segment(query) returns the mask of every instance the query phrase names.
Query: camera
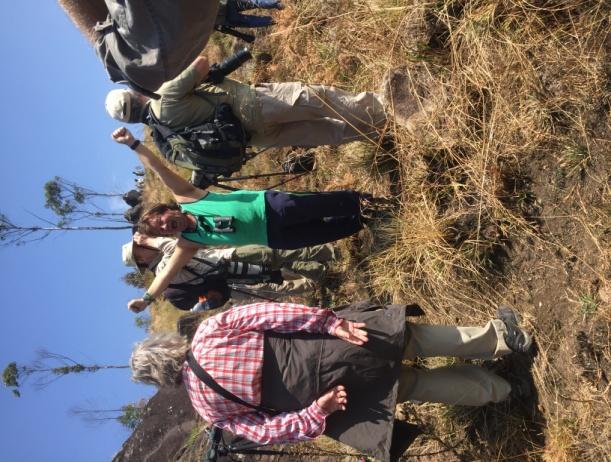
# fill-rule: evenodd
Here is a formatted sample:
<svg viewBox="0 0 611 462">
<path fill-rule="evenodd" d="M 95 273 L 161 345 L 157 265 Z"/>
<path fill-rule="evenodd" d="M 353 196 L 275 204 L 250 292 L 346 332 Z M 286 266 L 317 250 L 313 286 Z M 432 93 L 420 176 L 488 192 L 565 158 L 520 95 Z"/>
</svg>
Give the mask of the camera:
<svg viewBox="0 0 611 462">
<path fill-rule="evenodd" d="M 235 232 L 234 221 L 234 216 L 216 216 L 213 218 L 215 226 L 213 231 L 217 233 L 231 233 Z"/>
<path fill-rule="evenodd" d="M 219 455 L 223 456 L 226 455 L 226 451 L 220 450 L 222 448 L 219 447 L 222 439 L 222 431 L 219 427 L 213 426 L 208 430 L 208 446 L 204 460 L 206 462 L 216 462 Z"/>
<path fill-rule="evenodd" d="M 248 48 L 243 48 L 231 56 L 220 63 L 216 63 L 210 66 L 210 69 L 206 81 L 214 84 L 218 84 L 222 82 L 225 76 L 233 72 L 253 57 Z"/>
</svg>

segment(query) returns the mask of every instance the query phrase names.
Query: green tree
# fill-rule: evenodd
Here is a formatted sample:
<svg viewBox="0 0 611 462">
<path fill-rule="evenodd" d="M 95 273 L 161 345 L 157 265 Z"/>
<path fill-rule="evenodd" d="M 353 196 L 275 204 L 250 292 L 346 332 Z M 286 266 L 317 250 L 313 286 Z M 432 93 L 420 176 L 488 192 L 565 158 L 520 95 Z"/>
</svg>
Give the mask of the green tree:
<svg viewBox="0 0 611 462">
<path fill-rule="evenodd" d="M 138 288 L 145 288 L 145 278 L 143 274 L 136 270 L 124 274 L 121 278 L 123 282 L 130 286 Z"/>
<path fill-rule="evenodd" d="M 147 330 L 150 326 L 152 322 L 152 320 L 149 316 L 143 315 L 141 315 L 134 318 L 134 322 L 137 327 L 140 328 Z"/>
<path fill-rule="evenodd" d="M 109 212 L 102 209 L 95 201 L 96 198 L 121 197 L 121 193 L 100 193 L 72 182 L 60 177 L 56 176 L 44 184 L 45 203 L 45 207 L 51 210 L 66 224 L 79 220 L 87 219 L 99 221 L 113 221 L 126 222 L 122 213 Z"/>
<path fill-rule="evenodd" d="M 123 413 L 117 418 L 118 422 L 130 430 L 134 430 L 141 421 L 144 415 L 145 411 L 144 405 L 129 404 L 122 407 Z"/>
<path fill-rule="evenodd" d="M 144 415 L 147 402 L 147 399 L 142 399 L 137 402 L 124 405 L 116 409 L 100 409 L 81 407 L 74 407 L 69 412 L 72 416 L 77 416 L 90 425 L 97 425 L 114 420 L 128 429 L 133 430 L 141 421 Z"/>
<path fill-rule="evenodd" d="M 5 386 L 11 388 L 14 395 L 17 397 L 21 396 L 20 388 L 24 381 L 31 376 L 36 376 L 34 383 L 34 387 L 38 389 L 43 389 L 55 381 L 69 374 L 77 374 L 85 372 L 97 372 L 101 370 L 116 369 L 125 369 L 130 367 L 127 365 L 106 365 L 94 364 L 86 365 L 78 362 L 66 356 L 50 352 L 46 350 L 40 350 L 37 354 L 37 359 L 28 365 L 19 365 L 15 362 L 10 362 L 5 368 L 3 372 L 3 382 Z"/>
</svg>

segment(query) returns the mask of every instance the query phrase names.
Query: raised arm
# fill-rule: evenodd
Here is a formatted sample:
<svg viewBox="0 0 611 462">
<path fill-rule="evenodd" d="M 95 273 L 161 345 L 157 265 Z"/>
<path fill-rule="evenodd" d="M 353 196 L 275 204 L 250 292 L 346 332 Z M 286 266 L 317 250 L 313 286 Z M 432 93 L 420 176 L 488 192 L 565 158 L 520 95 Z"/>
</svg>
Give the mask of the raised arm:
<svg viewBox="0 0 611 462">
<path fill-rule="evenodd" d="M 133 299 L 128 304 L 129 309 L 137 313 L 145 309 L 151 301 L 160 296 L 163 292 L 171 283 L 174 278 L 178 273 L 191 259 L 200 247 L 180 238 L 172 255 L 172 256 L 163 271 L 157 275 L 143 297 L 138 299 Z"/>
<path fill-rule="evenodd" d="M 170 253 L 173 251 L 176 244 L 176 238 L 170 237 L 152 237 L 140 232 L 135 232 L 132 238 L 134 242 L 138 245 L 157 249 L 165 253 Z"/>
<path fill-rule="evenodd" d="M 206 193 L 204 190 L 197 188 L 169 168 L 162 159 L 157 156 L 143 144 L 136 140 L 127 128 L 121 127 L 116 130 L 112 133 L 112 137 L 116 142 L 127 146 L 134 150 L 144 167 L 148 168 L 154 171 L 165 185 L 171 192 L 177 202 L 187 202 L 201 199 Z"/>
</svg>

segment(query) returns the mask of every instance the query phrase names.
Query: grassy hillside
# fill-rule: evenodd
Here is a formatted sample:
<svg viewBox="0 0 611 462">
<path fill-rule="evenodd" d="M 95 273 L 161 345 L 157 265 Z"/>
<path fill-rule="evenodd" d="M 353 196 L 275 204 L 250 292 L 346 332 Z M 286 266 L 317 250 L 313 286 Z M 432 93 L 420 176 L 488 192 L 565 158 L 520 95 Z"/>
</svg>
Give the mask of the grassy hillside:
<svg viewBox="0 0 611 462">
<path fill-rule="evenodd" d="M 491 318 L 500 302 L 512 305 L 524 315 L 526 327 L 536 334 L 537 352 L 534 358 L 516 358 L 494 366 L 507 376 L 533 376 L 533 392 L 528 398 L 481 409 L 407 404 L 400 412 L 411 421 L 421 424 L 426 432 L 409 451 L 410 455 L 427 454 L 425 460 L 493 460 L 598 461 L 611 459 L 609 412 L 609 298 L 609 173 L 609 4 L 603 1 L 444 1 L 428 2 L 400 0 L 295 0 L 275 16 L 278 24 L 257 40 L 255 52 L 269 54 L 265 63 L 251 64 L 239 77 L 253 82 L 295 80 L 336 85 L 352 91 L 383 91 L 389 81 L 396 91 L 385 93 L 396 117 L 391 117 L 387 129 L 396 138 L 396 149 L 386 154 L 374 142 L 316 149 L 318 171 L 286 188 L 326 190 L 349 187 L 399 197 L 401 205 L 392 217 L 341 244 L 343 257 L 319 297 L 325 305 L 368 296 L 385 302 L 418 302 L 427 312 L 426 322 L 448 324 L 480 324 Z M 244 171 L 270 171 L 283 154 L 271 152 L 249 163 Z M 215 56 L 226 54 L 234 44 L 224 37 L 212 44 Z M 264 181 L 243 186 L 266 187 Z M 410 106 L 420 111 L 408 118 Z"/>
</svg>

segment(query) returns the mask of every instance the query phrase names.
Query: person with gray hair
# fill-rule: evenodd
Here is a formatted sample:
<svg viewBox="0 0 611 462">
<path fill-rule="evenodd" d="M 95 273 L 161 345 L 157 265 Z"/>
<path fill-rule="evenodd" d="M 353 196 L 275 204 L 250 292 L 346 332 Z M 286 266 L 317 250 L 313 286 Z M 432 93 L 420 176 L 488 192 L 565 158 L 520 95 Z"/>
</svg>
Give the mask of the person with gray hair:
<svg viewBox="0 0 611 462">
<path fill-rule="evenodd" d="M 232 304 L 246 304 L 264 300 L 278 300 L 290 297 L 304 297 L 314 292 L 316 285 L 324 278 L 327 269 L 325 263 L 335 259 L 335 251 L 332 245 L 327 244 L 300 249 L 283 251 L 256 245 L 227 248 L 200 249 L 172 280 L 168 290 L 164 291 L 163 296 L 178 309 L 195 311 L 194 306 L 199 304 L 199 297 L 204 296 L 207 302 L 199 308 L 213 309 L 225 304 L 230 299 Z M 137 231 L 130 241 L 122 246 L 122 260 L 125 265 L 135 267 L 142 274 L 147 269 L 156 274 L 160 274 L 168 263 L 176 247 L 176 239 L 161 237 L 154 238 Z"/>
<path fill-rule="evenodd" d="M 249 145 L 259 149 L 288 146 L 311 147 L 325 145 L 338 145 L 358 140 L 377 142 L 387 121 L 385 109 L 380 95 L 370 92 L 353 94 L 332 86 L 307 84 L 297 82 L 275 83 L 260 83 L 253 86 L 226 78 L 219 84 L 206 83 L 210 67 L 207 58 L 200 56 L 178 76 L 162 85 L 157 91 L 160 99 L 151 99 L 131 90 L 116 89 L 109 92 L 105 101 L 105 109 L 111 117 L 122 122 L 152 124 L 158 123 L 177 132 L 189 127 L 195 127 L 213 120 L 216 107 L 223 103 L 228 103 L 249 137 Z"/>
<path fill-rule="evenodd" d="M 134 380 L 164 386 L 184 383 L 194 407 L 203 418 L 217 427 L 259 444 L 272 444 L 308 440 L 325 434 L 383 462 L 389 461 L 396 403 L 408 400 L 474 406 L 503 401 L 509 397 L 513 387 L 506 380 L 479 366 L 468 364 L 458 364 L 427 370 L 403 365 L 403 359 L 439 356 L 458 356 L 469 359 L 495 359 L 513 352 L 528 353 L 533 338 L 519 327 L 517 314 L 509 308 L 499 307 L 497 318 L 480 327 L 430 326 L 405 322 L 406 315 L 420 315 L 423 311 L 416 305 L 377 305 L 366 301 L 341 307 L 334 311 L 287 303 L 262 303 L 237 307 L 205 319 L 198 328 L 191 342 L 178 334 L 156 335 L 136 345 L 130 362 Z"/>
<path fill-rule="evenodd" d="M 153 334 L 147 339 L 136 344 L 132 353 L 130 361 L 130 367 L 132 371 L 132 379 L 137 382 L 160 386 L 170 386 L 179 385 L 182 381 L 181 372 L 189 346 L 187 339 L 177 333 L 167 332 Z"/>
</svg>

